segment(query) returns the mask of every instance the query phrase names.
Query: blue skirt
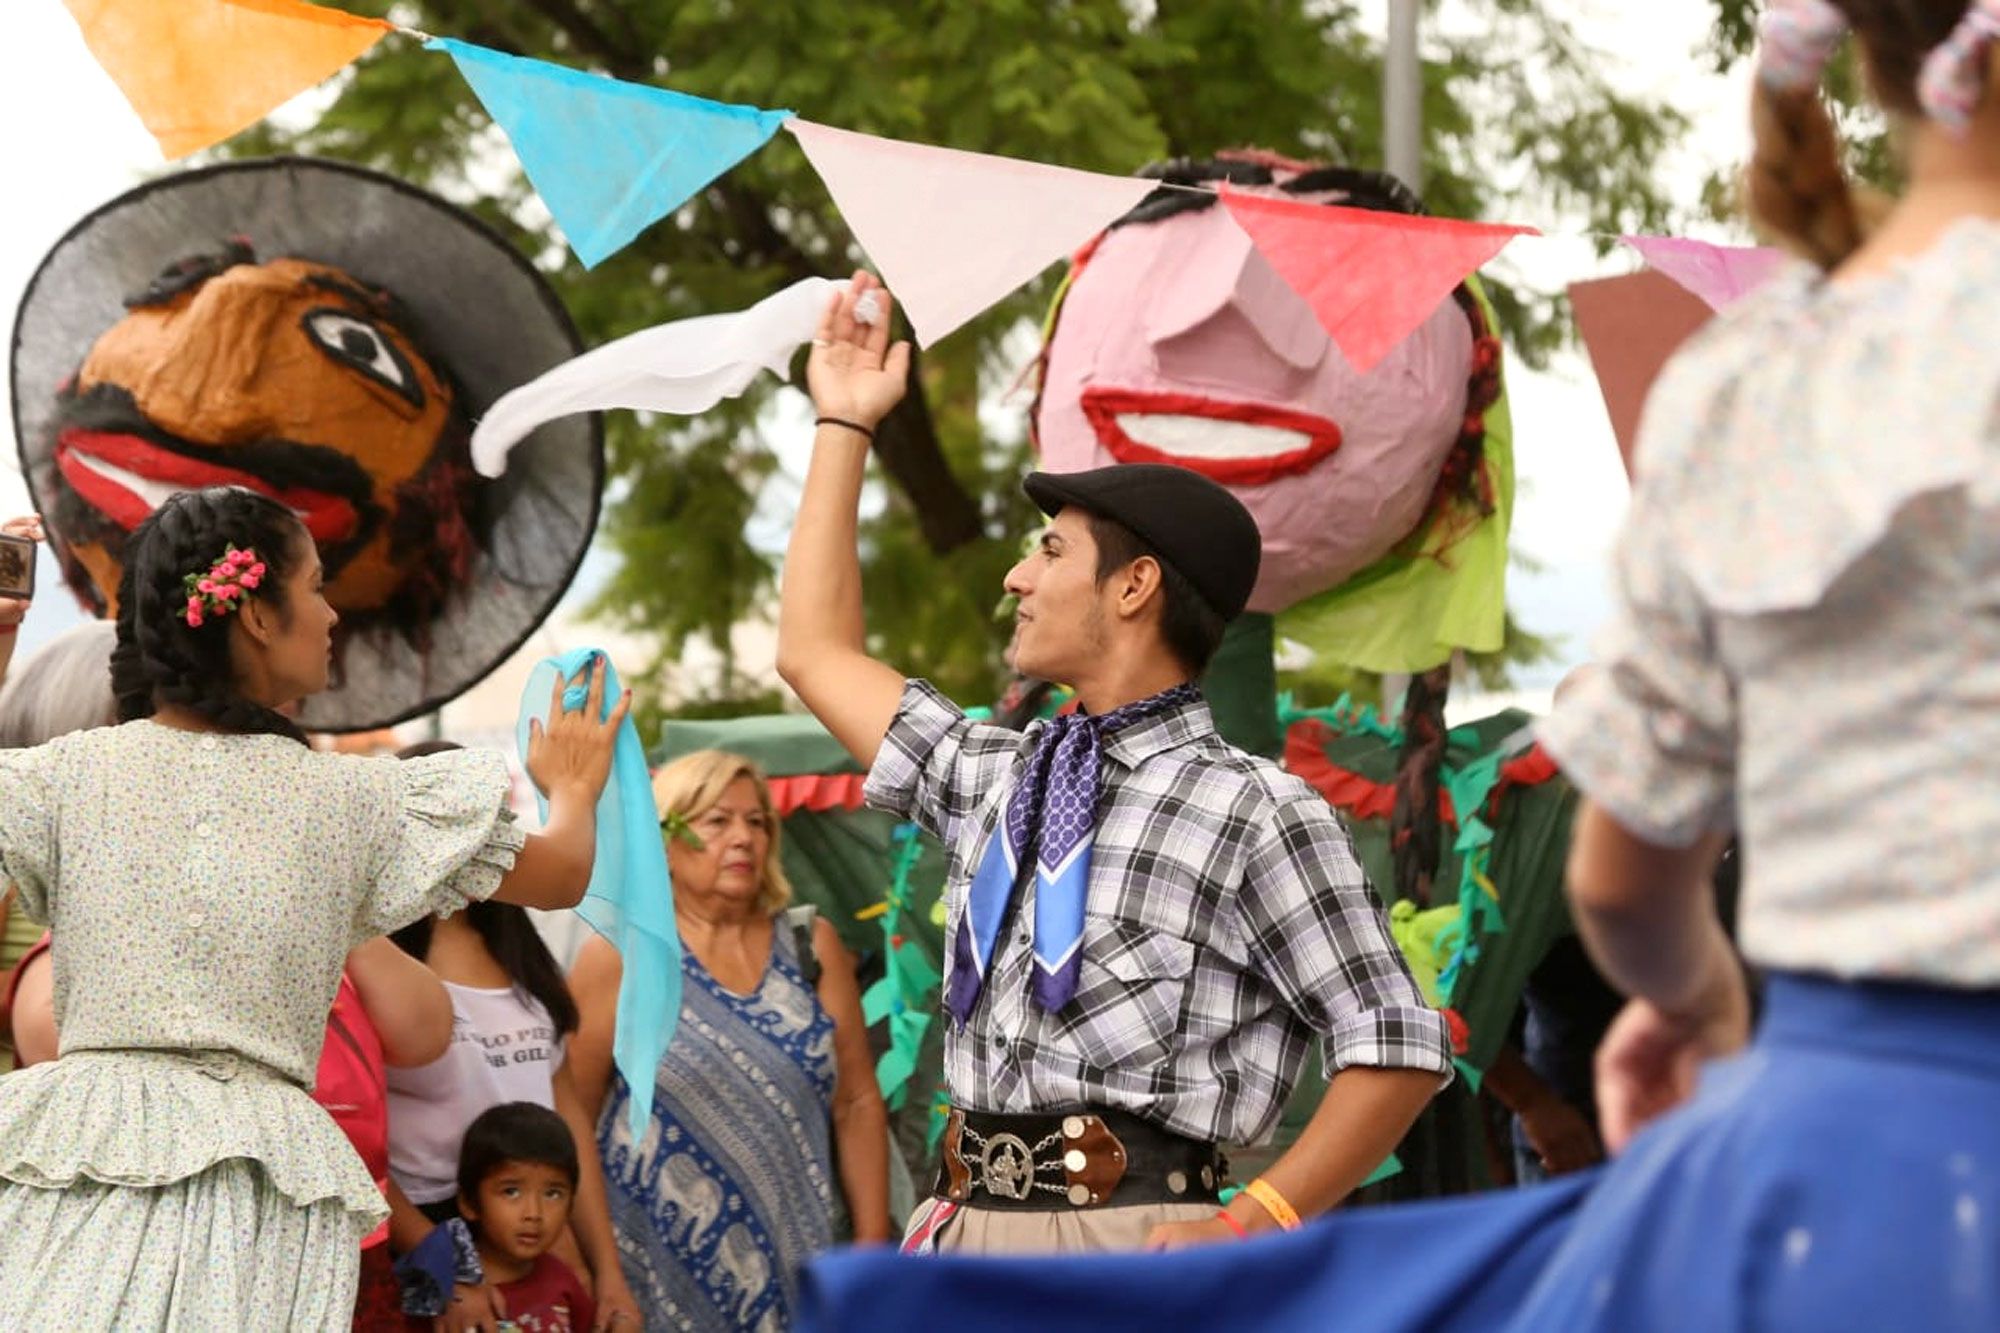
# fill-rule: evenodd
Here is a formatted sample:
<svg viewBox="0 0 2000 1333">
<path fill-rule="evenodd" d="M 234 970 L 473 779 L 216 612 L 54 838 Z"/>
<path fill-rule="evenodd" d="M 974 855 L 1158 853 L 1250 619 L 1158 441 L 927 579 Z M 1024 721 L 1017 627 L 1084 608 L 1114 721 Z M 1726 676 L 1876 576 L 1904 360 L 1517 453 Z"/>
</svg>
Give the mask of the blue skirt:
<svg viewBox="0 0 2000 1333">
<path fill-rule="evenodd" d="M 1697 1098 L 1641 1135 L 1611 1167 L 1544 1186 L 1436 1202 L 1339 1212 L 1295 1233 L 1177 1254 L 1028 1259 L 908 1258 L 877 1252 L 838 1253 L 812 1263 L 804 1279 L 802 1328 L 814 1331 L 947 1327 L 955 1333 L 1174 1328 L 1395 1331 L 1580 1330 L 1924 1329 L 1926 1333 L 1989 1333 L 2000 1328 L 2000 995 L 1777 976 L 1769 983 L 1764 1024 L 1748 1052 L 1708 1069 Z"/>
</svg>

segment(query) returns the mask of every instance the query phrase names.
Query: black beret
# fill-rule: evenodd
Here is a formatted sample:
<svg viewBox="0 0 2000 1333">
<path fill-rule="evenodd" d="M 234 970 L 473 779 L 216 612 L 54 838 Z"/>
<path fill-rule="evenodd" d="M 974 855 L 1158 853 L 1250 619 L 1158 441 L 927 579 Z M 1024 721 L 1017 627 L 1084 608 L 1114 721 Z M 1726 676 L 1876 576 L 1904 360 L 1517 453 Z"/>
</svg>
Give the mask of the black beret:
<svg viewBox="0 0 2000 1333">
<path fill-rule="evenodd" d="M 1024 482 L 1025 493 L 1051 518 L 1070 504 L 1125 526 L 1184 577 L 1224 620 L 1234 620 L 1245 608 L 1257 579 L 1261 557 L 1261 539 L 1257 524 L 1243 504 L 1224 487 L 1186 468 L 1165 464 L 1133 463 L 1063 474 L 1032 472 Z"/>
</svg>

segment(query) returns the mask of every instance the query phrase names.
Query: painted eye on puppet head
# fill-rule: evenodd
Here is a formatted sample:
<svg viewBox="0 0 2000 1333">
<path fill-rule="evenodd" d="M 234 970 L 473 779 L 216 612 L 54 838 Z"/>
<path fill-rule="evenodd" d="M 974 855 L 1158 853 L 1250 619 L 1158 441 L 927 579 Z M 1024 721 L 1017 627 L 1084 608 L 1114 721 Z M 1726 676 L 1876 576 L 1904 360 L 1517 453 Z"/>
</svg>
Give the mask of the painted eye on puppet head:
<svg viewBox="0 0 2000 1333">
<path fill-rule="evenodd" d="M 425 396 L 409 361 L 391 339 L 371 322 L 346 310 L 324 306 L 307 312 L 302 323 L 309 338 L 335 361 L 348 366 L 399 394 L 414 407 L 423 408 Z"/>
</svg>

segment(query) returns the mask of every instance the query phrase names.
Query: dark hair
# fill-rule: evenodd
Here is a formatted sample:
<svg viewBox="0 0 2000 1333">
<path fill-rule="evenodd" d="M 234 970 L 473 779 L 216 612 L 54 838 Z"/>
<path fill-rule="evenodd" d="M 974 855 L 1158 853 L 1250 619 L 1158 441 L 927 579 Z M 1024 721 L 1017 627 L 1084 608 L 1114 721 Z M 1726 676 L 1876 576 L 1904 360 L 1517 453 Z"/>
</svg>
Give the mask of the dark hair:
<svg viewBox="0 0 2000 1333">
<path fill-rule="evenodd" d="M 1860 246 L 1867 233 L 1867 220 L 1846 174 L 1835 128 L 1818 87 L 1789 90 L 1772 89 L 1759 79 L 1753 98 L 1754 150 L 1745 185 L 1751 217 L 1763 233 L 1825 269 L 1839 265 Z M 1847 19 L 1864 57 L 1869 85 L 1878 101 L 1891 112 L 1922 114 L 1916 88 L 1925 58 L 1946 40 L 1969 10 L 1966 0 L 1835 0 L 1835 6 Z"/>
<path fill-rule="evenodd" d="M 1169 561 L 1125 525 L 1082 507 L 1097 550 L 1095 581 L 1098 586 L 1137 559 L 1150 556 L 1160 568 L 1162 606 L 1158 629 L 1168 649 L 1192 676 L 1199 676 L 1209 665 L 1223 639 L 1228 623 Z"/>
<path fill-rule="evenodd" d="M 271 604 L 287 617 L 286 584 L 310 547 L 311 538 L 291 509 L 255 492 L 237 487 L 213 487 L 174 494 L 138 526 L 124 546 L 115 647 L 111 655 L 111 681 L 121 722 L 152 716 L 160 704 L 183 705 L 229 731 L 281 735 L 305 744 L 307 738 L 291 720 L 238 694 L 230 659 L 227 617 L 212 617 L 199 627 L 187 624 L 185 576 L 205 572 L 232 547 L 254 550 L 267 569 L 261 586 L 248 596 Z"/>
<path fill-rule="evenodd" d="M 487 900 L 471 902 L 465 910 L 467 919 L 490 954 L 517 986 L 538 1001 L 547 1011 L 558 1032 L 574 1033 L 580 1023 L 577 1008 L 561 971 L 524 908 L 509 903 Z M 427 915 L 392 933 L 390 937 L 411 958 L 426 961 L 435 921 Z M 397 752 L 397 759 L 417 759 L 463 748 L 445 739 L 414 743 Z"/>
<path fill-rule="evenodd" d="M 567 1124 L 556 1112 L 534 1103 L 517 1101 L 494 1105 L 475 1118 L 467 1128 L 461 1145 L 457 1177 L 459 1193 L 463 1198 L 476 1200 L 481 1182 L 507 1162 L 525 1162 L 553 1167 L 565 1173 L 573 1190 L 579 1178 L 578 1146 Z"/>
</svg>

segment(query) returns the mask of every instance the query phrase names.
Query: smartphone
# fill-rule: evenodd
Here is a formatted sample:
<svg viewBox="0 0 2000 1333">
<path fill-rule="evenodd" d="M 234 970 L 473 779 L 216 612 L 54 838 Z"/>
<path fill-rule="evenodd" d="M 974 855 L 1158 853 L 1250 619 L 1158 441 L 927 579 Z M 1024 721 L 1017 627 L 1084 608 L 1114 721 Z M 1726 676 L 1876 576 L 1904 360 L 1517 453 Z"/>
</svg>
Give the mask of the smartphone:
<svg viewBox="0 0 2000 1333">
<path fill-rule="evenodd" d="M 35 583 L 36 541 L 0 532 L 0 597 L 28 599 L 33 597 Z"/>
</svg>

